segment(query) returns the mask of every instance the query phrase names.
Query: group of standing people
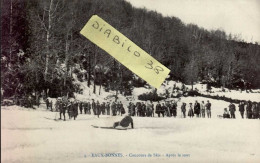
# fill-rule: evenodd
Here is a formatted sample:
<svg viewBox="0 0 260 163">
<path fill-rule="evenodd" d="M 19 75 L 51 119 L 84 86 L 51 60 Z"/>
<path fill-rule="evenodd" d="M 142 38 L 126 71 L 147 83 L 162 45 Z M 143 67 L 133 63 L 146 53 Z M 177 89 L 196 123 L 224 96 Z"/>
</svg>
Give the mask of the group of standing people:
<svg viewBox="0 0 260 163">
<path fill-rule="evenodd" d="M 249 119 L 256 119 L 260 118 L 260 102 L 251 102 L 250 100 L 248 101 L 241 101 L 238 106 L 240 114 L 242 119 L 246 118 Z M 228 108 L 224 108 L 223 118 L 230 118 L 235 119 L 236 106 L 231 102 L 229 106 L 229 110 L 226 109 Z"/>
<path fill-rule="evenodd" d="M 65 113 L 67 112 L 68 113 L 69 119 L 74 118 L 74 120 L 76 119 L 79 113 L 82 114 L 90 114 L 92 113 L 98 117 L 102 114 L 103 115 L 110 115 L 112 114 L 113 116 L 125 114 L 125 110 L 121 101 L 117 102 L 112 102 L 111 106 L 110 107 L 110 102 L 103 102 L 101 103 L 97 100 L 96 102 L 93 98 L 92 100 L 92 104 L 90 101 L 80 101 L 73 99 L 75 100 L 63 100 L 60 98 L 58 98 L 55 105 L 56 110 L 60 112 L 60 119 L 62 119 L 62 114 L 65 121 L 66 119 Z M 46 100 L 47 109 L 48 109 L 48 105 Z"/>
<path fill-rule="evenodd" d="M 92 102 L 88 101 L 68 100 L 63 100 L 59 97 L 56 102 L 55 107 L 60 113 L 60 119 L 62 119 L 62 114 L 65 121 L 66 119 L 65 113 L 67 112 L 69 119 L 73 118 L 76 119 L 79 113 L 82 114 L 93 114 L 98 116 L 102 114 L 103 115 L 110 115 L 114 116 L 121 115 L 121 116 L 126 113 L 125 109 L 121 101 L 115 102 L 114 100 L 112 103 L 108 102 L 103 102 L 101 103 L 97 100 L 92 99 Z M 128 112 L 130 116 L 148 117 L 154 117 L 156 113 L 160 117 L 177 117 L 177 103 L 174 99 L 173 101 L 158 102 L 155 106 L 152 101 L 142 102 L 138 102 L 134 103 L 130 101 L 128 107 Z M 211 118 L 211 104 L 208 100 L 206 105 L 203 100 L 200 104 L 195 100 L 194 107 L 192 103 L 189 103 L 189 105 L 187 108 L 185 102 L 182 103 L 181 108 L 182 117 L 186 119 L 186 111 L 188 117 L 192 118 L 195 116 L 205 118 L 206 113 L 208 118 Z M 46 100 L 47 109 L 48 109 L 50 102 Z"/>
<path fill-rule="evenodd" d="M 91 101 L 65 100 L 58 98 L 55 107 L 60 113 L 60 120 L 63 114 L 64 121 L 65 119 L 65 114 L 67 111 L 69 119 L 73 118 L 76 119 L 79 113 L 82 114 L 93 114 L 98 116 L 101 115 L 110 115 L 114 116 L 121 115 L 121 116 L 126 113 L 124 106 L 121 101 L 115 102 L 116 101 L 110 102 L 100 102 L 97 100 L 92 99 L 92 103 Z M 143 102 L 135 102 L 137 103 L 129 102 L 128 107 L 127 105 L 129 116 L 150 117 L 154 117 L 156 113 L 160 117 L 177 117 L 177 102 L 174 100 L 171 101 L 166 101 L 162 102 L 158 101 L 156 105 L 151 101 Z M 208 99 L 207 102 L 201 101 L 200 103 L 196 100 L 194 104 L 192 102 L 187 105 L 184 101 L 180 108 L 182 117 L 186 118 L 187 116 L 191 118 L 195 117 L 200 118 L 211 118 L 211 104 Z M 244 116 L 249 119 L 255 119 L 260 118 L 260 104 L 255 102 L 247 101 L 241 101 L 238 106 L 241 117 L 244 118 Z M 226 108 L 224 109 L 223 118 L 231 118 L 235 119 L 236 118 L 235 114 L 236 108 L 235 104 L 230 103 L 229 110 Z M 46 103 L 48 109 L 51 103 L 47 99 Z"/>
<path fill-rule="evenodd" d="M 155 107 L 155 105 L 151 101 L 145 102 L 147 103 L 142 102 L 138 102 L 135 104 L 131 102 L 129 103 L 128 110 L 131 116 L 151 117 L 154 117 L 155 112 L 159 117 L 176 117 L 177 115 L 177 103 L 174 99 L 173 101 L 169 101 L 161 102 L 159 100 Z M 181 106 L 181 110 L 183 118 L 186 118 L 186 113 L 188 110 L 188 115 L 191 119 L 195 116 L 205 118 L 205 114 L 209 118 L 211 118 L 211 104 L 208 100 L 207 103 L 202 102 L 201 104 L 196 101 L 195 100 L 195 104 L 189 103 L 189 105 L 187 108 L 185 102 L 183 102 Z"/>
<path fill-rule="evenodd" d="M 187 109 L 188 109 L 188 117 L 193 118 L 196 114 L 196 118 L 197 117 L 205 118 L 207 114 L 207 118 L 211 118 L 211 104 L 208 99 L 207 103 L 203 103 L 205 102 L 203 101 L 200 103 L 196 100 L 193 106 L 192 102 L 191 104 L 190 102 L 189 105 Z M 186 103 L 183 103 L 181 107 L 181 109 L 184 119 L 186 116 Z"/>
</svg>

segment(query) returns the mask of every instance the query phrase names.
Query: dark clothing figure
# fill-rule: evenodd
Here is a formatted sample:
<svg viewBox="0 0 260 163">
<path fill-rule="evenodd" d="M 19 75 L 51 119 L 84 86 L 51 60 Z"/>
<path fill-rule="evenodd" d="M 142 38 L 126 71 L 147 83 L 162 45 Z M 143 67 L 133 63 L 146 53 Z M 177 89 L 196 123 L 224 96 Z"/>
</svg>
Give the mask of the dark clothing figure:
<svg viewBox="0 0 260 163">
<path fill-rule="evenodd" d="M 113 116 L 117 116 L 116 115 L 117 110 L 115 109 L 117 109 L 116 104 L 114 101 L 111 105 L 112 113 Z"/>
<path fill-rule="evenodd" d="M 231 103 L 229 106 L 229 110 L 230 112 L 231 118 L 235 119 L 235 113 L 236 109 L 234 104 Z"/>
<path fill-rule="evenodd" d="M 138 101 L 136 105 L 137 109 L 137 116 L 141 116 L 142 112 L 142 104 L 139 102 Z"/>
<path fill-rule="evenodd" d="M 75 120 L 77 118 L 78 114 L 78 103 L 74 102 L 76 103 L 74 103 L 70 106 L 72 106 L 72 116 L 74 119 Z"/>
<path fill-rule="evenodd" d="M 83 107 L 83 103 L 81 102 L 79 102 L 79 106 L 80 114 L 82 114 Z"/>
<path fill-rule="evenodd" d="M 131 123 L 131 128 L 134 128 L 133 119 L 132 120 L 131 116 L 125 116 L 121 121 L 117 122 L 114 123 L 113 127 L 116 128 L 117 126 L 128 127 Z"/>
<path fill-rule="evenodd" d="M 47 97 L 46 102 L 46 108 L 49 109 L 49 99 Z"/>
<path fill-rule="evenodd" d="M 102 103 L 101 106 L 101 111 L 102 115 L 105 115 L 105 112 L 106 108 L 105 103 Z"/>
<path fill-rule="evenodd" d="M 95 110 L 96 114 L 94 115 L 97 115 L 99 119 L 99 116 L 101 112 L 101 107 L 98 101 L 96 104 L 96 110 L 95 108 L 96 112 Z"/>
<path fill-rule="evenodd" d="M 206 109 L 207 117 L 210 118 L 211 118 L 211 103 L 209 102 L 205 105 Z"/>
<path fill-rule="evenodd" d="M 73 116 L 73 105 L 70 101 L 69 104 L 67 106 L 68 114 L 70 120 Z"/>
<path fill-rule="evenodd" d="M 185 103 L 181 106 L 181 110 L 183 114 L 183 117 L 186 118 L 186 104 Z"/>
<path fill-rule="evenodd" d="M 242 103 L 240 103 L 238 107 L 239 107 L 239 111 L 241 115 L 242 118 L 244 118 L 245 105 Z"/>
<path fill-rule="evenodd" d="M 166 106 L 164 114 L 166 114 L 164 115 L 169 117 L 170 115 L 170 105 L 171 104 L 167 103 L 164 105 Z"/>
<path fill-rule="evenodd" d="M 161 113 L 164 118 L 165 115 L 165 110 L 168 108 L 164 105 L 162 105 L 161 109 Z"/>
<path fill-rule="evenodd" d="M 171 109 L 172 111 L 171 116 L 176 117 L 177 115 L 177 103 L 175 101 L 172 105 L 171 103 Z"/>
<path fill-rule="evenodd" d="M 66 120 L 65 115 L 65 113 L 67 109 L 67 103 L 63 102 L 59 102 L 58 104 L 58 108 L 60 113 L 60 119 L 63 119 L 61 118 L 63 114 L 64 120 L 65 121 Z"/>
<path fill-rule="evenodd" d="M 152 104 L 151 103 L 147 103 L 146 108 L 146 116 L 148 117 L 152 117 Z"/>
<path fill-rule="evenodd" d="M 256 103 L 253 103 L 252 108 L 252 117 L 253 119 L 257 119 L 258 117 L 258 112 L 259 114 L 258 108 Z"/>
<path fill-rule="evenodd" d="M 96 108 L 96 102 L 95 104 L 94 99 L 92 103 L 92 108 L 94 115 L 97 115 Z"/>
<path fill-rule="evenodd" d="M 88 106 L 87 109 L 87 114 L 91 114 L 91 106 L 92 106 L 90 102 L 88 102 L 87 105 Z"/>
<path fill-rule="evenodd" d="M 253 102 L 249 101 L 248 100 L 246 110 L 247 118 L 250 119 L 252 118 L 252 103 Z"/>
<path fill-rule="evenodd" d="M 156 106 L 156 111 L 155 111 L 157 115 L 158 113 L 158 116 L 159 118 L 161 113 L 164 118 L 164 112 L 162 107 L 160 103 L 159 102 Z"/>
<path fill-rule="evenodd" d="M 141 109 L 141 116 L 144 117 L 146 116 L 145 112 L 146 114 L 146 106 L 143 102 Z"/>
<path fill-rule="evenodd" d="M 130 103 L 128 107 L 128 114 L 129 112 L 131 116 L 135 116 L 135 105 L 132 103 Z"/>
<path fill-rule="evenodd" d="M 194 112 L 191 104 L 188 112 L 188 116 L 191 118 L 193 118 L 194 114 Z"/>
<path fill-rule="evenodd" d="M 152 104 L 152 117 L 154 117 L 154 104 Z"/>
<path fill-rule="evenodd" d="M 119 104 L 119 109 L 122 117 L 123 114 L 125 114 L 125 110 L 122 103 Z"/>
<path fill-rule="evenodd" d="M 198 118 L 200 116 L 200 112 L 202 111 L 200 111 L 201 107 L 200 109 L 200 104 L 197 102 L 195 102 L 194 107 L 194 112 L 197 116 Z"/>
<path fill-rule="evenodd" d="M 88 108 L 88 103 L 86 102 L 84 102 L 83 105 L 84 114 L 87 114 Z"/>
</svg>

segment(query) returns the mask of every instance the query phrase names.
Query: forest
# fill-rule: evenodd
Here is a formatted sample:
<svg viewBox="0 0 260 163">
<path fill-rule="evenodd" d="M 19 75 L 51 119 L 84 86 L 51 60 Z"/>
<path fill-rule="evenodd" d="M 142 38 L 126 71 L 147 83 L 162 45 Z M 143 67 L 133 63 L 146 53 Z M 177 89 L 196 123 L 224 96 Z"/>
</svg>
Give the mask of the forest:
<svg viewBox="0 0 260 163">
<path fill-rule="evenodd" d="M 79 81 L 88 81 L 88 86 L 94 85 L 94 93 L 98 93 L 98 88 L 102 86 L 107 90 L 116 90 L 126 94 L 131 94 L 131 88 L 143 86 L 147 84 L 105 52 L 92 43 L 79 33 L 92 15 L 98 15 L 148 53 L 171 70 L 169 80 L 175 80 L 192 85 L 197 82 L 207 83 L 216 87 L 251 89 L 260 88 L 260 47 L 257 42 L 253 43 L 248 43 L 241 39 L 240 35 L 228 34 L 221 30 L 206 30 L 194 24 L 184 24 L 178 17 L 164 17 L 159 13 L 142 8 L 134 8 L 130 3 L 123 0 L 115 0 L 109 1 L 103 0 L 2 0 L 1 11 L 1 89 L 4 93 L 4 97 L 19 96 L 47 92 L 49 96 L 54 97 L 71 94 L 79 89 L 73 81 L 75 74 Z"/>
</svg>

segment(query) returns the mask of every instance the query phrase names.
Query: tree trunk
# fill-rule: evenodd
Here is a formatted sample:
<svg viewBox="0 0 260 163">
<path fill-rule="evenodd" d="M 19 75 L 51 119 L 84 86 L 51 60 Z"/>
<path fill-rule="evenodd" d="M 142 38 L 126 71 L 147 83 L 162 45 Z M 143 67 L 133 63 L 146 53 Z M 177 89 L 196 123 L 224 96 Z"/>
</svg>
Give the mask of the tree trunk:
<svg viewBox="0 0 260 163">
<path fill-rule="evenodd" d="M 47 81 L 47 75 L 49 70 L 49 66 L 50 50 L 50 42 L 51 34 L 50 34 L 52 26 L 52 15 L 51 11 L 52 13 L 53 4 L 53 0 L 51 0 L 50 3 L 49 9 L 48 12 L 48 27 L 46 37 L 47 49 L 46 58 L 45 69 L 44 76 L 44 80 Z"/>
<path fill-rule="evenodd" d="M 94 58 L 94 85 L 93 92 L 95 95 L 96 91 L 96 67 L 95 69 L 96 63 L 96 51 L 95 49 Z"/>
<path fill-rule="evenodd" d="M 88 87 L 90 87 L 91 71 L 91 58 L 89 53 L 88 60 Z"/>
<path fill-rule="evenodd" d="M 101 91 L 102 85 L 101 81 L 101 77 L 100 75 L 100 80 L 99 85 L 100 83 L 99 91 L 99 95 L 101 95 Z"/>
<path fill-rule="evenodd" d="M 11 0 L 10 4 L 11 2 L 10 7 L 10 24 L 9 35 L 10 37 L 9 42 L 10 46 L 9 48 L 9 52 L 10 62 L 12 59 L 12 46 L 13 42 L 12 39 L 13 41 L 12 34 L 12 29 L 13 19 L 12 21 L 13 13 L 13 7 L 12 0 Z"/>
<path fill-rule="evenodd" d="M 65 70 L 64 79 L 64 83 L 63 84 L 65 89 L 66 83 L 66 82 L 68 74 L 69 67 L 68 67 L 69 53 L 68 55 L 69 50 L 68 35 L 68 33 L 66 37 L 65 50 Z"/>
</svg>

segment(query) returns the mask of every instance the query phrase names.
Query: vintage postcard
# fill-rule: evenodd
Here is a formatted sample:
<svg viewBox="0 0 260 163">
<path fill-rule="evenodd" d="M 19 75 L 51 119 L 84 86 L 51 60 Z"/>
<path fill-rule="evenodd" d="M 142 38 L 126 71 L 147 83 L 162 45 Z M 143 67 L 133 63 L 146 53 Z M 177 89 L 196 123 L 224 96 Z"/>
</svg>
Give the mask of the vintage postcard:
<svg viewBox="0 0 260 163">
<path fill-rule="evenodd" d="M 260 162 L 260 55 L 260 0 L 254 0 L 86 0 L 1 0 L 1 162 L 6 163 L 126 163 L 131 162 L 150 163 L 191 162 L 206 163 L 210 162 L 217 163 L 224 162 L 231 163 L 256 163 Z"/>
</svg>

